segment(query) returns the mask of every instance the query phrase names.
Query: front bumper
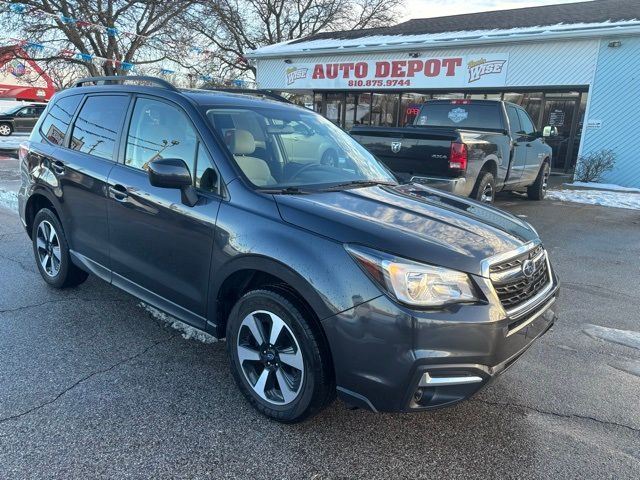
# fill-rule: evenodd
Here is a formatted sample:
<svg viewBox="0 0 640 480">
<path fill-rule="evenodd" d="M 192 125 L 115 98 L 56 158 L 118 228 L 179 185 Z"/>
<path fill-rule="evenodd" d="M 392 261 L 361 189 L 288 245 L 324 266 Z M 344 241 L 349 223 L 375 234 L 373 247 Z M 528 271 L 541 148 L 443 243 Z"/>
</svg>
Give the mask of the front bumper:
<svg viewBox="0 0 640 480">
<path fill-rule="evenodd" d="M 339 396 L 349 403 L 377 411 L 412 411 L 443 407 L 468 398 L 513 364 L 537 339 L 550 329 L 557 317 L 552 307 L 558 294 L 558 279 L 553 275 L 551 291 L 537 307 L 517 319 L 508 316 L 499 304 L 491 301 L 486 304 L 466 305 L 455 305 L 444 310 L 417 311 L 401 306 L 384 295 L 322 321 L 332 351 Z M 490 284 L 479 279 L 479 286 L 483 291 Z"/>
</svg>

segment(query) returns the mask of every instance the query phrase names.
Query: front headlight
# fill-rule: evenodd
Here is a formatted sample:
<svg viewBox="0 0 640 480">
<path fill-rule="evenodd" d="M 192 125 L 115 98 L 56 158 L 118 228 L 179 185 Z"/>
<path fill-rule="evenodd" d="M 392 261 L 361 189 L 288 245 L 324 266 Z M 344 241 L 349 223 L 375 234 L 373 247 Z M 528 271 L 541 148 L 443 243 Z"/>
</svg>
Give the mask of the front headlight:
<svg viewBox="0 0 640 480">
<path fill-rule="evenodd" d="M 479 300 L 468 274 L 440 267 L 422 264 L 364 247 L 352 245 L 344 246 L 350 254 L 379 285 L 394 296 L 398 301 L 412 306 L 427 307 L 441 306 L 453 303 L 474 302 Z"/>
</svg>

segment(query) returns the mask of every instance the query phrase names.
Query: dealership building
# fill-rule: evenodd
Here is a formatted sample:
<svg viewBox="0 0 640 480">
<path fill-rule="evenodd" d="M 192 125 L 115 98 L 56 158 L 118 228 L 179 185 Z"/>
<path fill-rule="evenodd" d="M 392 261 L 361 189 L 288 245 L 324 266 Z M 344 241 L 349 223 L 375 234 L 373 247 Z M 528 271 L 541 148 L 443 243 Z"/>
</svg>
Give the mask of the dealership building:
<svg viewBox="0 0 640 480">
<path fill-rule="evenodd" d="M 547 140 L 553 148 L 552 169 L 557 172 L 572 172 L 578 157 L 606 150 L 616 152 L 616 166 L 601 180 L 629 187 L 640 187 L 640 0 L 596 0 L 585 2 L 411 20 L 394 26 L 360 30 L 325 33 L 261 48 L 246 55 L 256 68 L 258 87 L 285 93 L 292 100 L 313 109 L 347 130 L 357 124 L 389 126 L 404 126 L 413 121 L 422 102 L 434 98 L 457 99 L 501 99 L 524 106 L 541 130 L 546 125 L 555 126 L 559 134 Z"/>
</svg>

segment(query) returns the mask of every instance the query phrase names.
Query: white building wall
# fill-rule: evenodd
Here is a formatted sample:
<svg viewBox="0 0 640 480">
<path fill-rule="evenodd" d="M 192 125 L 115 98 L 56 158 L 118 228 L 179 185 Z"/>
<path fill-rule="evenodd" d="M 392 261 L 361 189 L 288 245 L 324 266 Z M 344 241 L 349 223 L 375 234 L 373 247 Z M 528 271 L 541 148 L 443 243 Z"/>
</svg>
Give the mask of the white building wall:
<svg viewBox="0 0 640 480">
<path fill-rule="evenodd" d="M 629 187 L 640 187 L 640 127 L 640 38 L 627 37 L 614 39 L 621 42 L 621 46 L 616 48 L 609 47 L 609 39 L 602 40 L 595 74 L 590 96 L 580 155 L 586 155 L 603 150 L 613 150 L 616 155 L 616 164 L 614 170 L 606 174 L 602 181 Z M 589 122 L 593 125 L 590 129 Z"/>
<path fill-rule="evenodd" d="M 471 55 L 475 54 L 508 53 L 509 59 L 506 83 L 506 87 L 568 86 L 589 85 L 593 77 L 600 40 L 578 40 L 574 41 L 533 42 L 518 44 L 495 44 L 472 47 L 430 50 L 417 48 L 413 46 L 408 47 L 406 52 L 393 51 L 378 53 L 343 54 L 337 53 L 331 54 L 261 59 L 256 60 L 258 88 L 294 91 L 286 84 L 285 73 L 287 68 L 295 67 L 296 63 L 312 63 L 316 62 L 333 63 L 373 60 L 407 59 L 409 52 L 421 52 L 421 58 Z M 284 63 L 285 58 L 290 58 L 291 64 Z"/>
</svg>

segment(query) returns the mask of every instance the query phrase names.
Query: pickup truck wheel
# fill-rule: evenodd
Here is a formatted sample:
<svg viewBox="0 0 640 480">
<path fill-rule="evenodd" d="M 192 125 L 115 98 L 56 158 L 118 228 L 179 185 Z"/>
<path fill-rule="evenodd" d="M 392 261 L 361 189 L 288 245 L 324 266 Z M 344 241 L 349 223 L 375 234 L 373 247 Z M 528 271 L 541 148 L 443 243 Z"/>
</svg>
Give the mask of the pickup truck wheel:
<svg viewBox="0 0 640 480">
<path fill-rule="evenodd" d="M 299 308 L 297 300 L 284 291 L 260 289 L 251 291 L 243 296 L 232 309 L 227 324 L 227 352 L 233 375 L 241 391 L 254 408 L 274 420 L 285 423 L 298 422 L 323 409 L 333 397 L 335 390 L 329 353 L 320 334 L 313 326 L 305 309 Z"/>
<path fill-rule="evenodd" d="M 548 182 L 550 171 L 549 163 L 546 160 L 542 165 L 537 177 L 535 181 L 532 185 L 527 188 L 527 194 L 529 199 L 534 200 L 543 200 L 546 194 L 548 186 Z"/>
<path fill-rule="evenodd" d="M 481 172 L 481 173 L 471 194 L 471 198 L 484 203 L 493 204 L 494 202 L 496 189 L 495 186 L 495 180 L 492 173 L 488 172 Z"/>
</svg>

